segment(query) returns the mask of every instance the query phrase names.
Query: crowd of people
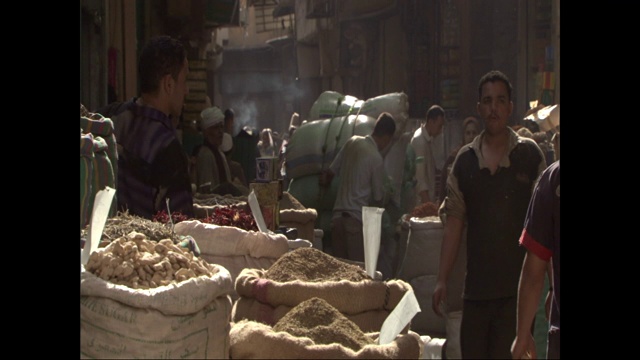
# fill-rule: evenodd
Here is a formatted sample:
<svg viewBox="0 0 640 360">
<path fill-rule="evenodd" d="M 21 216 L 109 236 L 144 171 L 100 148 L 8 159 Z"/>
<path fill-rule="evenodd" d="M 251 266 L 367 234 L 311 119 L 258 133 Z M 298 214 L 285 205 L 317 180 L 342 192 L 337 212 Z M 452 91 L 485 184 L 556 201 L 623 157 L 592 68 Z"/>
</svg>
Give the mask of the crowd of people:
<svg viewBox="0 0 640 360">
<path fill-rule="evenodd" d="M 466 227 L 467 259 L 460 341 L 463 358 L 510 358 L 536 354 L 531 329 L 545 275 L 550 279 L 550 325 L 548 358 L 559 356 L 560 263 L 559 248 L 559 131 L 552 137 L 531 125 L 515 127 L 507 125 L 513 112 L 512 87 L 506 75 L 499 71 L 490 71 L 480 79 L 478 87 L 477 117 L 469 116 L 462 123 L 462 142 L 449 153 L 445 149 L 443 131 L 447 119 L 444 108 L 432 105 L 407 144 L 405 181 L 415 194 L 415 204 L 434 203 L 444 227 L 439 270 L 432 300 L 432 311 L 441 316 L 447 300 L 447 282 L 458 254 L 463 231 Z M 189 69 L 185 48 L 179 41 L 167 36 L 154 37 L 142 48 L 139 60 L 140 96 L 126 102 L 99 110 L 113 119 L 118 151 L 117 205 L 119 210 L 150 219 L 159 211 L 169 207 L 192 218 L 194 193 L 248 195 L 248 180 L 252 178 L 232 155 L 237 149 L 233 138 L 234 111 L 208 105 L 201 113 L 198 129 L 183 132 L 181 140 L 176 131 L 182 114 L 185 97 L 189 92 L 186 80 Z M 384 151 L 393 143 L 397 125 L 392 114 L 383 111 L 378 117 L 370 135 L 352 137 L 341 147 L 328 169 L 320 175 L 320 186 L 329 186 L 337 176 L 338 188 L 331 223 L 331 251 L 335 257 L 364 262 L 362 206 L 386 207 L 395 189 L 391 188 L 384 168 Z M 262 129 L 252 157 L 277 157 L 284 177 L 284 163 L 288 140 L 297 128 L 290 125 L 289 133 L 280 138 L 269 128 Z M 400 212 L 409 213 L 414 203 L 409 202 Z"/>
</svg>

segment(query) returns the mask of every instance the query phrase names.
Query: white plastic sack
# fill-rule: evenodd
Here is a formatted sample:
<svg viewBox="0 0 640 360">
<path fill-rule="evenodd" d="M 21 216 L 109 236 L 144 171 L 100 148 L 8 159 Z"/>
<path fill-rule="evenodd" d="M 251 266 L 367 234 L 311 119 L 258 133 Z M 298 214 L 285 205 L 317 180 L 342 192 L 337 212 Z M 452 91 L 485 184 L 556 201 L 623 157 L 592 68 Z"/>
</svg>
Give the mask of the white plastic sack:
<svg viewBox="0 0 640 360">
<path fill-rule="evenodd" d="M 313 104 L 310 110 L 309 117 L 310 121 L 335 117 L 341 117 L 358 113 L 364 101 L 349 95 L 344 95 L 338 92 L 332 91 L 324 91 Z"/>
<path fill-rule="evenodd" d="M 412 217 L 409 220 L 410 228 L 404 257 L 398 274 L 398 278 L 408 281 L 416 277 L 424 275 L 437 275 L 439 270 L 439 263 L 442 240 L 444 232 L 442 223 L 439 217 L 434 216 L 420 218 Z"/>
</svg>

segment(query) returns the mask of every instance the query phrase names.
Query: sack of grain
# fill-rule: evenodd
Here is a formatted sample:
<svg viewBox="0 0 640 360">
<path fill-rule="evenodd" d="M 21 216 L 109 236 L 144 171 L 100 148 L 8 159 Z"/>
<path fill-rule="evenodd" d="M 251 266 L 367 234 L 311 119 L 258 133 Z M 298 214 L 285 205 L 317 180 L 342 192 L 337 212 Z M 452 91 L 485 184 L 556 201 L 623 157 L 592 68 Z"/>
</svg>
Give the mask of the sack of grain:
<svg viewBox="0 0 640 360">
<path fill-rule="evenodd" d="M 388 344 L 377 345 L 378 332 L 366 333 L 322 298 L 315 297 L 304 301 L 296 306 L 272 326 L 248 320 L 243 320 L 233 325 L 230 333 L 232 358 L 253 358 L 257 357 L 272 358 L 419 358 L 422 345 L 419 335 L 412 332 L 398 335 L 395 340 Z"/>
<path fill-rule="evenodd" d="M 285 305 L 275 306 L 263 303 L 254 298 L 246 297 L 239 297 L 234 303 L 232 311 L 232 319 L 248 319 L 272 326 L 282 319 L 286 314 L 295 307 Z M 358 326 L 363 332 L 375 332 L 380 330 L 381 326 L 390 314 L 389 310 L 381 309 L 383 310 L 367 310 L 360 313 L 352 314 L 342 314 L 347 318 Z M 405 333 L 410 329 L 407 327 L 401 332 Z"/>
<path fill-rule="evenodd" d="M 395 307 L 407 291 L 411 289 L 409 284 L 401 280 L 382 281 L 371 279 L 361 267 L 341 261 L 319 250 L 312 248 L 300 248 L 285 254 L 267 270 L 251 269 L 244 269 L 236 279 L 235 288 L 240 298 L 252 299 L 256 302 L 237 301 L 232 314 L 233 321 L 237 322 L 243 319 L 257 320 L 257 318 L 279 320 L 281 306 L 292 308 L 304 301 L 316 297 L 326 300 L 329 304 L 346 316 L 353 315 L 363 316 L 358 323 L 366 324 L 367 330 L 372 329 L 379 330 L 387 316 Z M 272 307 L 261 307 L 254 303 L 259 302 Z"/>
</svg>

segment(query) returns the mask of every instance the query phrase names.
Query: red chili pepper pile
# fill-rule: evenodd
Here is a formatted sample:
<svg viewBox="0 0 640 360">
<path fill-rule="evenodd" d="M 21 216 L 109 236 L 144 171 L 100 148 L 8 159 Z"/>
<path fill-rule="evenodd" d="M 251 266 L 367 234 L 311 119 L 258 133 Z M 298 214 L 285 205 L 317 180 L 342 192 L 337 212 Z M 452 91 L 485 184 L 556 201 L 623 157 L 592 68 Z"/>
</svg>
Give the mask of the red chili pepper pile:
<svg viewBox="0 0 640 360">
<path fill-rule="evenodd" d="M 418 205 L 410 213 L 411 217 L 417 217 L 419 218 L 431 216 L 437 216 L 438 214 L 438 208 L 436 204 L 432 202 L 429 202 Z"/>
<path fill-rule="evenodd" d="M 249 231 L 258 231 L 257 225 L 253 216 L 250 212 L 248 212 L 242 207 L 214 207 L 214 212 L 204 219 L 201 222 L 224 226 L 234 226 Z"/>
<path fill-rule="evenodd" d="M 160 210 L 162 211 L 158 211 L 153 217 L 152 220 L 158 222 L 165 224 L 169 222 L 169 216 L 166 210 Z M 171 217 L 174 224 L 175 224 L 182 221 L 188 220 L 187 216 L 178 211 L 174 212 L 172 212 Z"/>
<path fill-rule="evenodd" d="M 231 226 L 240 228 L 249 231 L 258 231 L 258 227 L 252 214 L 248 212 L 242 207 L 236 207 L 231 206 L 227 207 L 215 207 L 212 214 L 203 219 L 197 219 L 203 222 L 223 226 Z M 169 222 L 169 216 L 165 210 L 161 210 L 153 216 L 152 220 L 158 222 L 165 224 Z M 182 221 L 190 220 L 187 216 L 179 212 L 174 212 L 171 214 L 174 225 L 175 224 Z"/>
</svg>

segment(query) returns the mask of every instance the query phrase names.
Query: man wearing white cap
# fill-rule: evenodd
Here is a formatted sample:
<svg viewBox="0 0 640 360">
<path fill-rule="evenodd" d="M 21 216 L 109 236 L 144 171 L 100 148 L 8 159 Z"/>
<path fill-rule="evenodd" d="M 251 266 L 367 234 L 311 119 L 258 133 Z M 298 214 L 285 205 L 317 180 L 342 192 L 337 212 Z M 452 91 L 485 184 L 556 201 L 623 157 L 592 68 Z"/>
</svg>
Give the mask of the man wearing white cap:
<svg viewBox="0 0 640 360">
<path fill-rule="evenodd" d="M 220 148 L 223 142 L 224 128 L 224 115 L 220 108 L 215 106 L 204 109 L 201 113 L 201 126 L 204 136 L 204 143 L 198 152 L 196 165 L 197 169 L 197 177 L 196 186 L 199 193 L 233 193 L 231 189 L 223 190 L 228 187 L 220 185 L 230 184 L 232 180 L 228 163 L 226 157 Z"/>
</svg>

